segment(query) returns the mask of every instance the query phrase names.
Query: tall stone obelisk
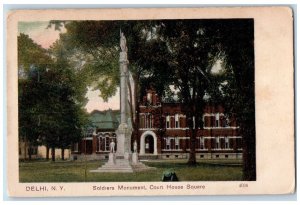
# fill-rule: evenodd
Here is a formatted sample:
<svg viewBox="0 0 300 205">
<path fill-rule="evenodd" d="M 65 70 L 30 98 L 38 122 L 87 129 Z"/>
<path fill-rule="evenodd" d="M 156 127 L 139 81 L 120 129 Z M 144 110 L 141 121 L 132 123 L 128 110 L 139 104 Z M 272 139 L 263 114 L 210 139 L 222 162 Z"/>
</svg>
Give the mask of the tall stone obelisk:
<svg viewBox="0 0 300 205">
<path fill-rule="evenodd" d="M 117 138 L 117 157 L 121 158 L 124 157 L 124 159 L 131 159 L 131 137 L 132 131 L 131 126 L 128 126 L 128 115 L 127 117 L 128 112 L 127 108 L 128 100 L 128 79 L 129 81 L 128 74 L 128 66 L 129 62 L 127 58 L 127 53 L 128 49 L 127 48 L 125 35 L 120 30 L 120 45 L 121 49 L 119 61 L 120 65 L 120 103 L 121 117 L 121 121 L 117 131 L 116 130 Z"/>
</svg>

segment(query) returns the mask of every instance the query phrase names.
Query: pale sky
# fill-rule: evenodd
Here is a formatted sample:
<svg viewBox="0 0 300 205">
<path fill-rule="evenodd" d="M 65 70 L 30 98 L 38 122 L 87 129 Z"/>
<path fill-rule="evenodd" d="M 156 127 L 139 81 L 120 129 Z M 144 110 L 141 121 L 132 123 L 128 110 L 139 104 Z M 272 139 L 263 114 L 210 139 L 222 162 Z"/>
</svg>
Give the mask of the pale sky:
<svg viewBox="0 0 300 205">
<path fill-rule="evenodd" d="M 47 28 L 49 22 L 19 22 L 18 33 L 22 33 L 26 34 L 34 41 L 38 44 L 45 48 L 49 48 L 58 38 L 59 40 L 59 33 L 61 32 L 65 32 L 65 29 L 62 29 L 62 31 L 58 31 L 54 29 L 54 26 L 48 29 Z M 86 96 L 89 100 L 85 107 L 86 108 L 88 112 L 92 112 L 94 110 L 106 110 L 110 108 L 113 109 L 119 109 L 120 105 L 119 94 L 119 89 L 116 95 L 108 100 L 108 102 L 104 102 L 102 98 L 99 97 L 100 92 L 99 90 L 95 91 L 93 91 L 89 88 Z"/>
<path fill-rule="evenodd" d="M 120 105 L 119 88 L 118 90 L 116 94 L 116 95 L 111 98 L 109 98 L 108 102 L 104 102 L 102 98 L 99 97 L 100 91 L 98 90 L 94 91 L 93 92 L 91 88 L 88 88 L 88 91 L 86 97 L 88 97 L 89 100 L 87 104 L 86 103 L 86 108 L 89 113 L 97 109 L 97 110 L 101 110 L 114 109 L 112 110 L 120 109 Z"/>
</svg>

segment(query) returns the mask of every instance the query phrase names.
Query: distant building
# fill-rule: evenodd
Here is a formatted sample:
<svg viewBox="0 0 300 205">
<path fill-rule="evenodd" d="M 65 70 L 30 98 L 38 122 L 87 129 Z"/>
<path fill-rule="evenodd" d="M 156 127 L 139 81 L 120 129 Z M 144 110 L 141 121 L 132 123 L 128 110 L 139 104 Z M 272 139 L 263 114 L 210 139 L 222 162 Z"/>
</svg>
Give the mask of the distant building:
<svg viewBox="0 0 300 205">
<path fill-rule="evenodd" d="M 19 143 L 19 159 L 23 160 L 25 159 L 29 159 L 29 154 L 31 151 L 31 155 L 32 159 L 45 159 L 46 157 L 47 150 L 46 146 L 42 145 L 43 146 L 33 146 L 29 147 L 27 142 L 21 140 Z M 71 156 L 71 149 L 65 149 L 64 159 L 69 159 Z M 55 158 L 57 159 L 61 159 L 61 149 L 55 149 Z M 51 148 L 49 151 L 49 156 L 51 159 Z"/>
<path fill-rule="evenodd" d="M 79 159 L 84 159 L 85 157 L 89 159 L 104 159 L 108 157 L 109 151 L 109 145 L 112 140 L 116 142 L 116 135 L 115 131 L 116 131 L 119 125 L 120 119 L 120 114 L 118 110 L 117 111 L 109 109 L 110 110 L 102 111 L 94 110 L 90 115 L 91 126 L 87 131 L 80 143 L 77 143 L 72 146 L 72 157 L 74 160 Z"/>
<path fill-rule="evenodd" d="M 139 106 L 140 112 L 139 116 L 138 149 L 140 158 L 163 159 L 175 159 L 179 158 L 188 159 L 190 150 L 190 131 L 187 125 L 187 120 L 183 110 L 183 103 L 174 103 L 162 102 L 159 96 L 152 90 L 147 90 L 146 94 Z M 196 141 L 196 158 L 211 159 L 225 158 L 232 159 L 242 159 L 242 137 L 239 132 L 239 128 L 235 120 L 227 118 L 224 114 L 224 109 L 221 105 L 215 107 L 207 105 L 204 110 L 204 114 L 202 118 L 203 122 L 203 129 L 198 129 Z M 115 130 L 117 130 L 120 120 L 120 115 L 118 110 L 108 110 L 104 111 L 93 111 L 90 116 L 92 126 L 80 143 L 75 144 L 72 148 L 72 159 L 82 159 L 85 157 L 88 159 L 103 159 L 108 158 L 109 148 L 109 144 L 112 140 L 117 141 Z"/>
<path fill-rule="evenodd" d="M 188 158 L 190 147 L 190 131 L 187 125 L 187 120 L 183 110 L 183 103 L 174 103 L 162 102 L 154 90 L 148 90 L 144 96 L 143 101 L 140 105 L 140 114 L 139 118 L 140 122 L 139 135 L 139 155 L 147 157 L 168 159 L 184 158 Z M 239 132 L 239 128 L 237 125 L 235 120 L 226 118 L 224 114 L 224 108 L 221 106 L 214 107 L 207 105 L 204 110 L 204 114 L 202 118 L 203 123 L 203 129 L 198 129 L 196 141 L 196 158 L 214 159 L 221 158 L 239 159 L 242 158 L 242 137 Z"/>
</svg>

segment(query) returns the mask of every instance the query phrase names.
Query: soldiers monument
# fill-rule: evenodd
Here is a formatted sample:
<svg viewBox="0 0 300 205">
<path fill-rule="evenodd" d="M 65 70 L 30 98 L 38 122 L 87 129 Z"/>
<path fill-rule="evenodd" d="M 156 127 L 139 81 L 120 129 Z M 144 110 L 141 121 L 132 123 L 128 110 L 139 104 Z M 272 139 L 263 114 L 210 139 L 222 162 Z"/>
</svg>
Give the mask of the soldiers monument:
<svg viewBox="0 0 300 205">
<path fill-rule="evenodd" d="M 120 124 L 116 132 L 117 134 L 117 148 L 115 153 L 114 143 L 109 146 L 111 146 L 109 155 L 109 159 L 107 163 L 95 170 L 90 170 L 90 172 L 130 172 L 146 170 L 154 168 L 145 165 L 138 160 L 138 155 L 136 146 L 133 153 L 131 151 L 131 141 L 132 127 L 128 125 L 129 118 L 128 113 L 128 105 L 127 107 L 128 99 L 128 82 L 129 78 L 128 67 L 129 62 L 127 56 L 128 51 L 127 46 L 125 35 L 120 30 L 120 47 L 121 49 L 119 61 L 120 65 L 120 105 L 121 119 Z"/>
</svg>

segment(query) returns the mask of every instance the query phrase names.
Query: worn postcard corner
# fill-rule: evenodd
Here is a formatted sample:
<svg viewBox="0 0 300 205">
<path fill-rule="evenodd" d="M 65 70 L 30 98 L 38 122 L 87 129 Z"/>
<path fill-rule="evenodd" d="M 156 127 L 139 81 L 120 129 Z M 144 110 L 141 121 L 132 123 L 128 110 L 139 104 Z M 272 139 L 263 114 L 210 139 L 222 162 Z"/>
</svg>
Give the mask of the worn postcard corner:
<svg viewBox="0 0 300 205">
<path fill-rule="evenodd" d="M 94 196 L 147 196 L 170 195 L 225 195 L 290 194 L 295 192 L 295 178 L 293 56 L 293 21 L 292 10 L 287 7 L 222 7 L 218 8 L 103 9 L 41 10 L 14 10 L 7 17 L 7 103 L 8 107 L 7 166 L 8 194 L 13 197 Z"/>
</svg>

